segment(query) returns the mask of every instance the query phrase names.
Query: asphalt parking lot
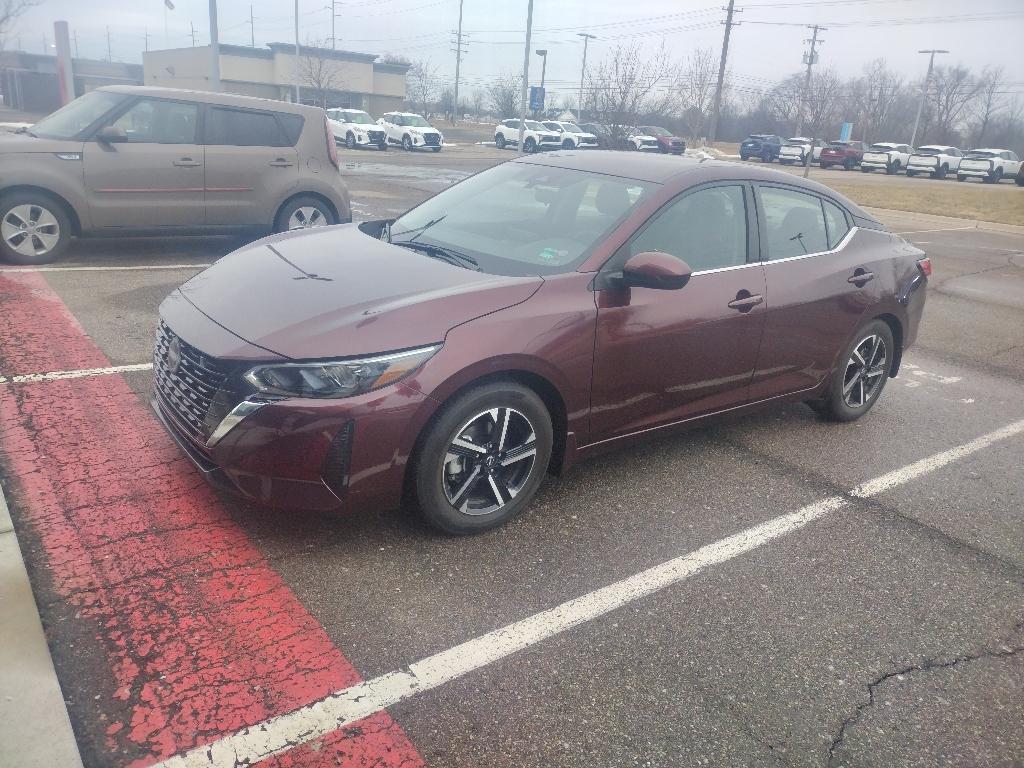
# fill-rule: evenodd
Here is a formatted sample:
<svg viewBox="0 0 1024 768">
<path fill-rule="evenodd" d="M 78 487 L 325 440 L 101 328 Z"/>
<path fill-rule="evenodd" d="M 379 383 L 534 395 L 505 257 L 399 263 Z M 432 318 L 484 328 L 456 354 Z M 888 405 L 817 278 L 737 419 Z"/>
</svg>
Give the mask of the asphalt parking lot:
<svg viewBox="0 0 1024 768">
<path fill-rule="evenodd" d="M 531 510 L 501 530 L 468 539 L 438 536 L 402 509 L 357 517 L 275 513 L 218 495 L 204 485 L 148 411 L 153 328 L 162 297 L 239 242 L 229 239 L 80 241 L 60 264 L 42 270 L 0 269 L 0 473 L 85 765 L 434 766 L 1020 766 L 1024 748 L 1024 353 L 1024 234 L 981 230 L 911 214 L 886 214 L 886 223 L 928 252 L 935 265 L 919 341 L 869 417 L 849 425 L 824 424 L 803 404 L 729 419 L 580 464 L 566 478 L 548 478 Z M 435 154 L 343 152 L 356 219 L 393 216 L 449 184 L 514 154 L 466 144 Z M 138 367 L 71 377 L 32 374 Z"/>
</svg>

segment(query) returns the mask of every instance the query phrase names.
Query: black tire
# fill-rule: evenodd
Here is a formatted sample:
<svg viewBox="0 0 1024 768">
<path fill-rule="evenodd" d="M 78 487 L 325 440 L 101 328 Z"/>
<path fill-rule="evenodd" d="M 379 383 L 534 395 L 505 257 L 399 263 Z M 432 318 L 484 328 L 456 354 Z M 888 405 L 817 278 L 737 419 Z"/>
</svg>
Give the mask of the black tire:
<svg viewBox="0 0 1024 768">
<path fill-rule="evenodd" d="M 380 152 L 381 151 L 387 151 L 388 146 L 386 142 L 387 141 L 382 141 L 377 145 Z"/>
<path fill-rule="evenodd" d="M 867 167 L 862 165 L 861 168 L 862 173 L 872 173 L 875 169 L 871 167 Z"/>
<path fill-rule="evenodd" d="M 957 181 L 960 182 L 966 182 L 967 178 L 966 176 L 959 174 L 957 174 Z"/>
<path fill-rule="evenodd" d="M 867 413 L 879 399 L 889 376 L 895 351 L 892 332 L 888 324 L 876 318 L 859 329 L 838 360 L 837 369 L 822 400 L 811 403 L 815 410 L 829 420 L 846 422 L 858 419 Z M 863 352 L 868 339 L 879 338 L 883 346 L 884 361 L 879 354 L 865 366 L 860 365 L 854 355 L 855 350 L 865 359 Z M 867 382 L 866 389 L 858 389 L 861 385 L 858 381 Z M 869 370 L 876 374 L 869 377 L 862 374 Z M 862 400 L 862 404 L 857 404 L 856 400 Z"/>
<path fill-rule="evenodd" d="M 435 153 L 437 153 L 441 151 L 442 147 L 431 147 L 431 150 Z"/>
<path fill-rule="evenodd" d="M 766 151 L 762 153 L 761 158 L 762 162 L 767 163 L 772 163 L 772 156 L 770 151 Z"/>
<path fill-rule="evenodd" d="M 1024 187 L 1024 171 L 1021 171 L 1016 175 L 1015 180 L 1015 184 L 1018 186 Z"/>
<path fill-rule="evenodd" d="M 842 166 L 844 170 L 849 171 L 853 170 L 856 166 L 856 161 L 852 158 L 846 158 L 843 162 Z"/>
<path fill-rule="evenodd" d="M 819 166 L 821 169 L 825 169 L 829 168 L 831 164 L 819 161 Z"/>
<path fill-rule="evenodd" d="M 300 195 L 291 200 L 282 207 L 275 218 L 274 227 L 274 232 L 281 232 L 288 231 L 292 215 L 301 208 L 312 208 L 319 212 L 324 221 L 323 226 L 337 224 L 337 218 L 332 210 L 322 199 L 309 195 Z"/>
<path fill-rule="evenodd" d="M 346 136 L 345 144 L 348 149 L 353 150 L 357 147 L 355 136 L 352 132 L 348 132 Z"/>
<path fill-rule="evenodd" d="M 10 263 L 22 265 L 37 265 L 50 263 L 60 258 L 67 248 L 73 234 L 73 224 L 63 204 L 47 195 L 35 192 L 16 192 L 0 197 L 0 227 L 4 231 L 0 241 L 0 258 Z M 57 240 L 50 246 L 37 236 L 27 240 L 28 236 L 19 236 L 22 222 L 30 229 L 34 226 L 38 227 L 37 231 L 48 239 L 56 234 Z M 32 252 L 23 252 L 19 247 Z M 18 212 L 19 207 L 24 211 Z"/>
<path fill-rule="evenodd" d="M 413 151 L 413 146 L 411 138 L 407 133 L 402 139 L 402 146 L 405 151 Z"/>
<path fill-rule="evenodd" d="M 888 163 L 885 170 L 887 175 L 892 175 L 897 174 L 900 170 L 901 164 L 899 160 L 895 160 L 890 163 Z"/>
<path fill-rule="evenodd" d="M 750 158 L 748 157 L 750 156 L 741 154 L 740 156 L 742 161 L 746 161 Z"/>
<path fill-rule="evenodd" d="M 498 134 L 495 139 L 495 145 L 497 149 L 501 150 L 505 148 L 506 144 L 505 138 L 502 134 Z"/>
<path fill-rule="evenodd" d="M 531 154 L 537 152 L 537 144 L 534 138 L 530 137 L 524 140 L 524 152 Z"/>
<path fill-rule="evenodd" d="M 575 148 L 572 139 L 565 139 L 562 143 L 562 148 L 567 150 L 571 150 Z"/>
<path fill-rule="evenodd" d="M 997 168 L 994 172 L 991 177 L 985 177 L 985 181 L 989 183 L 998 183 L 1002 180 L 1003 174 L 1003 168 Z"/>
<path fill-rule="evenodd" d="M 938 171 L 932 174 L 932 178 L 941 179 L 945 179 L 948 173 L 948 166 L 944 163 L 938 170 Z"/>
<path fill-rule="evenodd" d="M 445 532 L 463 535 L 487 531 L 503 524 L 523 511 L 539 488 L 550 460 L 553 437 L 550 415 L 541 399 L 530 389 L 511 382 L 495 382 L 469 390 L 446 405 L 421 438 L 411 468 L 412 489 L 417 506 L 427 522 Z M 496 450 L 498 429 L 504 413 L 510 413 L 507 419 L 509 440 L 523 451 L 531 449 L 528 433 L 535 436 L 531 446 L 536 452 L 506 467 L 502 463 L 504 454 Z M 459 438 L 465 452 L 460 455 L 450 453 Z M 530 466 L 514 466 L 532 459 Z M 499 413 L 498 420 L 488 413 L 492 411 Z M 471 451 L 465 450 L 466 445 L 479 447 Z M 517 485 L 515 493 L 505 493 Z M 503 503 L 498 503 L 499 492 Z"/>
<path fill-rule="evenodd" d="M 906 176 L 909 177 L 913 177 L 917 175 L 917 171 L 912 170 L 908 169 L 906 172 Z"/>
</svg>

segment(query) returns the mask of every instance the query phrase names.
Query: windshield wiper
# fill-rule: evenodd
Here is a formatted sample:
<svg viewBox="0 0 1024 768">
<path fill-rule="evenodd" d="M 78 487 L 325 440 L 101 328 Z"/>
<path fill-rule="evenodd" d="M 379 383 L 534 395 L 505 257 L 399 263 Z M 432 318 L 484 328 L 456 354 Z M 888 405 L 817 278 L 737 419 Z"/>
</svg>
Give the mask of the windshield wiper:
<svg viewBox="0 0 1024 768">
<path fill-rule="evenodd" d="M 21 127 L 14 131 L 14 133 L 19 134 L 23 134 L 28 135 L 34 138 L 38 138 L 38 136 L 26 127 Z"/>
<path fill-rule="evenodd" d="M 420 242 L 410 239 L 410 240 L 395 242 L 394 244 L 423 252 L 430 257 L 438 259 L 453 265 L 480 271 L 479 263 L 475 258 L 457 251 L 435 245 Z"/>
<path fill-rule="evenodd" d="M 393 235 L 406 235 L 412 233 L 416 233 L 413 238 L 409 238 L 408 242 L 411 242 L 415 240 L 424 232 L 436 224 L 441 222 L 446 216 L 446 214 L 429 221 L 425 224 L 417 227 L 400 231 L 396 233 L 392 233 L 389 224 L 388 233 L 388 239 L 390 243 Z"/>
</svg>

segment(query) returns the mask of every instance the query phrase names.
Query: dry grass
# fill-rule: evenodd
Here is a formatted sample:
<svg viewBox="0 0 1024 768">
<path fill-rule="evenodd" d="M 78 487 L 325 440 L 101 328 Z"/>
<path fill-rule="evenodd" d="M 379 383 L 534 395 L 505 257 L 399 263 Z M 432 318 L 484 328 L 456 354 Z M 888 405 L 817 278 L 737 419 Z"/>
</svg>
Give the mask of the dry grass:
<svg viewBox="0 0 1024 768">
<path fill-rule="evenodd" d="M 1024 225 L 1024 189 L 1005 183 L 997 185 L 986 185 L 971 183 L 918 181 L 915 186 L 905 183 L 886 185 L 844 183 L 840 180 L 829 179 L 827 184 L 859 204 L 867 206 L 1018 225 Z"/>
</svg>

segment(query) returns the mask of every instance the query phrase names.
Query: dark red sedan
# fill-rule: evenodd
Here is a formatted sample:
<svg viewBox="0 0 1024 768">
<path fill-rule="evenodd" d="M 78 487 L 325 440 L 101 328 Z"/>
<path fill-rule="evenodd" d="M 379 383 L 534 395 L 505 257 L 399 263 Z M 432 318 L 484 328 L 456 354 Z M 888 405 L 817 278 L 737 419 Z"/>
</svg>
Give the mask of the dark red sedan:
<svg viewBox="0 0 1024 768">
<path fill-rule="evenodd" d="M 917 334 L 930 264 L 921 251 L 899 238 L 851 202 L 822 185 L 760 167 L 631 153 L 558 152 L 504 163 L 457 184 L 397 219 L 285 233 L 245 246 L 191 280 L 163 301 L 155 357 L 155 408 L 169 431 L 208 479 L 258 502 L 283 507 L 357 510 L 413 499 L 429 521 L 447 532 L 468 533 L 492 528 L 525 509 L 547 471 L 562 472 L 577 460 L 664 429 L 698 424 L 717 413 L 803 400 L 834 420 L 854 420 L 871 409 Z"/>
</svg>

